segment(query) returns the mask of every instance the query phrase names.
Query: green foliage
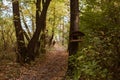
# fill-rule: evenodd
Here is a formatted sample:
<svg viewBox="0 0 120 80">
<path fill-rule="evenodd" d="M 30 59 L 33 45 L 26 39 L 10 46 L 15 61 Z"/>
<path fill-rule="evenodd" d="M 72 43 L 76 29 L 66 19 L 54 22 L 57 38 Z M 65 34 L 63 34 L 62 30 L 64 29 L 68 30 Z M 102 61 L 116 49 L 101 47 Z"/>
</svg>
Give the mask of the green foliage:
<svg viewBox="0 0 120 80">
<path fill-rule="evenodd" d="M 69 32 L 67 32 L 68 28 L 67 26 L 68 22 L 64 21 L 66 20 L 64 19 L 69 17 L 68 6 L 65 4 L 69 2 L 70 1 L 62 0 L 57 0 L 59 1 L 53 0 L 50 5 L 50 6 L 48 10 L 48 14 L 46 22 L 47 21 L 46 27 L 48 31 L 48 35 L 51 36 L 54 29 L 54 39 L 58 40 L 59 42 L 58 38 L 58 36 L 61 41 L 61 43 L 64 38 L 62 38 L 64 34 L 65 36 L 64 37 L 66 37 L 66 34 Z"/>
<path fill-rule="evenodd" d="M 87 42 L 86 40 L 85 44 L 86 42 L 88 43 L 86 47 L 85 49 L 85 47 L 79 50 L 77 54 L 73 56 L 70 56 L 69 59 L 69 64 L 70 62 L 69 66 L 71 66 L 73 68 L 72 73 L 73 80 L 80 80 L 78 79 L 82 80 L 82 79 L 86 80 L 90 79 L 88 80 L 113 80 L 114 78 L 114 76 L 118 76 L 119 75 L 119 65 L 120 61 L 119 57 L 119 52 L 120 40 L 119 40 L 117 35 L 120 34 L 119 32 L 115 33 L 116 31 L 113 30 L 112 32 L 110 31 L 108 35 L 101 37 L 103 38 L 102 40 L 100 35 L 99 31 L 97 36 L 93 35 L 93 34 L 89 36 L 89 41 Z M 119 80 L 119 77 L 116 77 L 116 80 Z M 112 36 L 113 34 L 114 36 L 114 37 Z M 116 65 L 116 69 L 115 67 Z M 116 74 L 117 72 L 118 74 Z M 97 32 L 96 33 L 97 35 Z"/>
<path fill-rule="evenodd" d="M 106 76 L 109 75 L 108 71 L 105 67 L 104 70 L 100 65 L 99 63 L 102 61 L 96 59 L 99 58 L 99 54 L 93 49 L 92 50 L 92 46 L 88 46 L 87 48 L 84 48 L 78 52 L 75 56 L 70 56 L 70 59 L 69 60 L 71 64 L 68 65 L 71 66 L 74 68 L 73 74 L 72 72 L 73 76 L 73 80 L 77 80 L 81 79 L 82 80 L 82 79 L 87 80 L 87 79 L 92 80 L 106 80 Z"/>
<path fill-rule="evenodd" d="M 71 79 L 76 80 L 120 80 L 120 69 L 119 65 L 120 61 L 120 39 L 120 27 L 119 23 L 120 19 L 119 12 L 120 14 L 120 5 L 119 7 L 120 1 L 116 0 L 106 1 L 100 0 L 82 0 L 84 3 L 85 4 L 82 10 L 81 9 L 80 21 L 80 25 L 81 29 L 86 35 L 84 38 L 84 40 L 81 44 L 80 42 L 80 47 L 78 53 L 74 55 L 69 57 L 69 66 L 70 66 L 74 69 L 70 69 L 71 71 Z M 102 3 L 100 2 L 102 1 Z"/>
</svg>

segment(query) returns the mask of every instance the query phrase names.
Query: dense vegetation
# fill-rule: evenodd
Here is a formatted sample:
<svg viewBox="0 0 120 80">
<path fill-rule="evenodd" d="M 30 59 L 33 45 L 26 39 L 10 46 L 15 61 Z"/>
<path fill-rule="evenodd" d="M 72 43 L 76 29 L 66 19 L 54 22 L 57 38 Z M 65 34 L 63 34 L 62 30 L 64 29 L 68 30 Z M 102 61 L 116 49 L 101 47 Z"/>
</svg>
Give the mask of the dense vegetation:
<svg viewBox="0 0 120 80">
<path fill-rule="evenodd" d="M 69 56 L 71 57 L 69 59 L 70 63 L 69 65 L 73 67 L 71 68 L 74 68 L 72 72 L 72 78 L 75 80 L 118 80 L 120 79 L 119 75 L 120 77 L 120 48 L 119 50 L 120 44 L 120 27 L 119 23 L 120 19 L 120 5 L 118 0 L 81 0 L 80 3 L 80 30 L 84 32 L 85 34 L 84 41 L 79 45 L 79 49 L 78 53 L 73 56 Z"/>
</svg>

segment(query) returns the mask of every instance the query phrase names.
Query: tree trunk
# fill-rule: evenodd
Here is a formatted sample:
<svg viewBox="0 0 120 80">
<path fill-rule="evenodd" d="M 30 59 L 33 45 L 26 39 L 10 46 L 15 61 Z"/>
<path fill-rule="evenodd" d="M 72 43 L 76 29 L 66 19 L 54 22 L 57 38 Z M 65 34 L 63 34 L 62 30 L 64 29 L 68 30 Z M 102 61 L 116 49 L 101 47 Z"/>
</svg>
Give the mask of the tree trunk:
<svg viewBox="0 0 120 80">
<path fill-rule="evenodd" d="M 21 24 L 20 17 L 19 8 L 19 4 L 18 0 L 12 0 L 13 10 L 13 16 L 15 29 L 16 33 L 17 43 L 18 47 L 17 48 L 17 61 L 21 63 L 24 62 L 25 62 L 26 56 L 27 56 L 26 53 L 26 48 L 23 34 L 23 30 Z"/>
<path fill-rule="evenodd" d="M 69 42 L 68 46 L 69 56 L 76 54 L 78 50 L 78 42 L 71 42 L 72 39 L 77 40 L 78 38 L 78 36 L 71 37 L 72 33 L 78 31 L 79 29 L 79 4 L 78 0 L 70 0 L 70 27 L 69 38 Z M 71 63 L 69 60 L 68 65 L 68 69 L 66 74 L 72 79 L 71 77 L 73 74 L 74 66 L 69 63 Z"/>
<path fill-rule="evenodd" d="M 78 31 L 79 31 L 79 4 L 78 0 L 70 0 L 70 27 L 69 39 L 69 43 L 68 47 L 69 55 L 72 55 L 77 53 L 78 49 L 78 42 L 70 42 L 71 38 L 72 40 L 71 36 L 70 35 L 72 35 L 73 32 Z M 73 39 L 78 39 L 78 36 L 75 36 Z"/>
<path fill-rule="evenodd" d="M 47 10 L 51 0 L 46 0 L 48 1 L 44 2 L 43 8 L 41 14 L 40 13 L 40 0 L 37 0 L 36 7 L 36 30 L 34 34 L 33 35 L 33 36 L 30 41 L 27 47 L 28 52 L 27 50 L 28 54 L 29 52 L 29 57 L 28 61 L 34 60 L 35 59 L 35 55 L 39 52 L 37 52 L 40 47 L 41 46 L 37 44 L 40 44 L 39 39 L 41 32 L 41 31 L 45 32 L 44 31 L 46 27 L 46 20 Z"/>
<path fill-rule="evenodd" d="M 30 41 L 29 38 L 25 32 L 22 28 L 20 18 L 19 4 L 18 0 L 12 0 L 13 9 L 14 21 L 15 28 L 17 41 L 18 48 L 17 51 L 18 55 L 17 53 L 18 57 L 18 62 L 25 62 L 29 63 L 31 61 L 35 59 L 36 55 L 36 53 L 38 53 L 40 47 L 40 43 L 42 42 L 39 41 L 42 30 L 43 32 L 43 34 L 46 28 L 46 20 L 47 10 L 51 0 L 45 0 L 43 4 L 41 4 L 41 0 L 37 0 L 36 5 L 36 29 L 34 33 L 32 38 L 31 39 Z M 28 43 L 27 48 L 25 45 L 24 35 L 25 35 L 29 42 Z M 28 28 L 27 24 L 26 23 L 25 26 L 27 26 L 27 30 Z M 41 5 L 43 6 L 41 10 L 41 8 L 40 4 Z M 44 41 L 43 39 L 42 41 Z M 30 35 L 30 32 L 29 33 Z"/>
</svg>

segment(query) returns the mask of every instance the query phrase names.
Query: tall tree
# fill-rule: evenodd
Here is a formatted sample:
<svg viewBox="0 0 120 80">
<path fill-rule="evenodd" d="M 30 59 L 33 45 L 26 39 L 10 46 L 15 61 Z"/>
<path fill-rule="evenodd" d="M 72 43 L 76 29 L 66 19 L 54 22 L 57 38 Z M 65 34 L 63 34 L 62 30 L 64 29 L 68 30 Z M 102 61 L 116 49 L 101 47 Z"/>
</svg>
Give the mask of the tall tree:
<svg viewBox="0 0 120 80">
<path fill-rule="evenodd" d="M 20 60 L 22 59 L 22 62 L 30 62 L 30 61 L 35 59 L 37 51 L 38 53 L 40 46 L 41 41 L 40 43 L 39 40 L 40 42 L 39 38 L 40 39 L 41 32 L 44 32 L 46 27 L 46 22 L 47 10 L 51 0 L 45 0 L 47 1 L 42 0 L 41 2 L 41 0 L 37 0 L 36 3 L 36 29 L 34 33 L 32 38 L 31 39 L 28 43 L 26 47 L 25 45 L 24 34 L 23 34 L 24 32 L 22 28 L 20 20 L 19 1 L 17 0 L 13 0 L 12 5 L 13 3 L 13 8 L 14 22 L 16 33 L 18 48 L 18 55 L 19 53 L 18 57 L 22 58 Z"/>
<path fill-rule="evenodd" d="M 46 27 L 46 20 L 47 10 L 51 0 L 46 0 L 42 5 L 43 5 L 43 9 L 41 10 L 40 4 L 41 4 L 41 0 L 37 0 L 36 5 L 36 30 L 34 34 L 33 35 L 33 36 L 28 45 L 28 52 L 30 55 L 29 56 L 33 61 L 35 57 L 35 53 L 36 55 L 40 46 L 39 39 L 39 35 L 40 37 L 41 31 L 45 32 L 44 31 Z"/>
<path fill-rule="evenodd" d="M 18 56 L 17 61 L 20 62 L 24 62 L 25 60 L 26 54 L 25 56 L 26 51 L 25 40 L 24 39 L 23 30 L 21 24 L 20 16 L 19 9 L 19 4 L 18 0 L 12 0 L 13 10 L 13 19 L 16 33 L 17 43 L 18 47 L 17 48 L 17 56 L 18 54 L 17 58 Z"/>
<path fill-rule="evenodd" d="M 70 0 L 70 28 L 69 39 L 69 43 L 68 47 L 69 55 L 71 55 L 77 53 L 78 47 L 78 42 L 71 42 L 72 38 L 71 35 L 74 35 L 71 33 L 78 31 L 79 27 L 79 4 L 78 0 Z M 74 36 L 73 39 L 78 39 L 78 36 Z"/>
<path fill-rule="evenodd" d="M 69 56 L 74 55 L 77 53 L 78 49 L 78 42 L 74 41 L 76 42 L 72 42 L 70 41 L 74 39 L 75 40 L 79 39 L 78 38 L 78 37 L 76 34 L 73 38 L 71 35 L 73 35 L 74 32 L 80 32 L 78 31 L 79 29 L 79 4 L 78 0 L 70 0 L 70 27 L 69 38 L 69 42 L 68 46 Z M 73 65 L 72 67 L 70 60 L 68 63 L 68 66 L 67 75 L 71 77 L 73 75 L 72 72 L 74 69 Z"/>
</svg>

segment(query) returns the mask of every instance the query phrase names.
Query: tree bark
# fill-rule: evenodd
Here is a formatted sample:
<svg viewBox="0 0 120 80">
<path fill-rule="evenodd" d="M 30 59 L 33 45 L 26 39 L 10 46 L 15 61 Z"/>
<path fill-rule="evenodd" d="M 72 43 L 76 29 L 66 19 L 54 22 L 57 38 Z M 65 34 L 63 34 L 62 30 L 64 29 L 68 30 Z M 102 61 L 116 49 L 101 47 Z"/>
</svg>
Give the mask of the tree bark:
<svg viewBox="0 0 120 80">
<path fill-rule="evenodd" d="M 28 52 L 27 50 L 28 54 L 29 52 L 29 61 L 32 60 L 36 59 L 35 58 L 35 54 L 38 53 L 35 51 L 39 51 L 35 49 L 39 49 L 40 46 L 37 45 L 40 44 L 39 39 L 41 32 L 42 30 L 43 32 L 46 27 L 46 20 L 47 10 L 51 0 L 46 0 L 46 1 L 43 6 L 43 8 L 41 14 L 40 13 L 40 0 L 37 0 L 36 7 L 36 30 L 34 34 L 33 35 L 33 36 L 30 41 L 27 47 Z"/>
<path fill-rule="evenodd" d="M 68 47 L 69 55 L 72 55 L 77 53 L 78 49 L 78 42 L 70 42 L 71 38 L 72 40 L 71 36 L 70 35 L 72 35 L 73 32 L 78 31 L 79 31 L 79 4 L 78 0 L 70 0 L 70 27 L 69 39 L 69 43 Z M 78 39 L 78 36 L 75 36 L 73 39 Z"/>
<path fill-rule="evenodd" d="M 26 48 L 23 34 L 23 30 L 21 24 L 20 17 L 19 8 L 19 4 L 18 0 L 12 0 L 13 10 L 13 19 L 16 33 L 17 43 L 18 47 L 17 48 L 17 61 L 21 63 L 24 62 L 25 62 L 26 56 Z"/>
<path fill-rule="evenodd" d="M 78 47 L 79 43 L 77 42 L 71 42 L 71 40 L 77 40 L 78 38 L 78 36 L 77 35 L 73 37 L 70 35 L 74 35 L 71 33 L 79 31 L 79 4 L 78 0 L 70 0 L 70 27 L 69 38 L 69 42 L 68 46 L 69 56 L 74 55 L 77 53 L 78 49 Z M 66 75 L 70 77 L 72 80 L 72 77 L 71 77 L 73 74 L 74 66 L 70 64 L 72 62 L 68 61 L 68 67 Z"/>
<path fill-rule="evenodd" d="M 30 41 L 29 38 L 25 31 L 22 29 L 20 18 L 20 13 L 18 12 L 20 12 L 19 8 L 19 4 L 18 0 L 12 0 L 13 9 L 14 23 L 16 34 L 18 49 L 17 48 L 17 53 L 18 59 L 17 57 L 18 62 L 26 63 L 26 62 L 28 63 L 33 60 L 35 59 L 37 51 L 38 52 L 40 47 L 40 43 L 42 42 L 39 41 L 40 37 L 40 35 L 42 35 L 41 31 L 42 32 L 43 30 L 43 35 L 46 28 L 46 20 L 47 10 L 51 0 L 45 0 L 44 3 L 45 4 L 41 4 L 42 3 L 41 0 L 37 0 L 36 5 L 36 29 L 34 33 L 32 38 L 31 39 Z M 24 33 L 29 42 L 28 43 L 27 47 L 25 46 Z M 27 23 L 26 25 L 25 23 L 25 27 L 27 27 L 27 30 L 28 28 Z M 40 5 L 44 6 L 42 8 L 42 10 Z M 30 35 L 30 33 L 28 30 L 29 33 Z M 44 41 L 43 39 L 42 41 Z"/>
</svg>

